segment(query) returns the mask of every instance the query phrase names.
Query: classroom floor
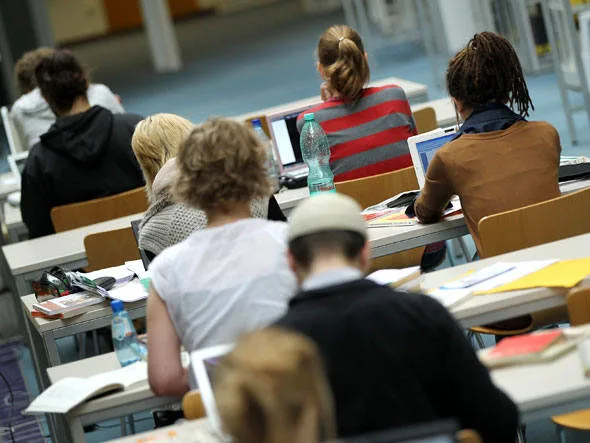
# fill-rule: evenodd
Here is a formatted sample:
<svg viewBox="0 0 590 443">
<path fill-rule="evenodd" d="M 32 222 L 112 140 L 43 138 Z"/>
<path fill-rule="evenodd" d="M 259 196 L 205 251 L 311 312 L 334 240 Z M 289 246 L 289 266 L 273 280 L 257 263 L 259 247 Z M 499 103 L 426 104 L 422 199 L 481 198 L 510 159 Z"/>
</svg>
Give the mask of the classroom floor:
<svg viewBox="0 0 590 443">
<path fill-rule="evenodd" d="M 296 0 L 286 0 L 281 3 L 234 15 L 199 17 L 183 21 L 176 26 L 184 61 L 184 70 L 173 74 L 157 74 L 153 72 L 146 41 L 142 32 L 138 31 L 70 47 L 91 68 L 93 81 L 107 84 L 121 96 L 127 111 L 145 115 L 160 112 L 178 113 L 198 123 L 211 115 L 235 115 L 317 94 L 320 81 L 315 69 L 314 51 L 318 36 L 331 24 L 345 22 L 340 12 L 307 17 Z M 446 96 L 446 92 L 438 87 L 428 59 L 417 42 L 391 44 L 375 31 L 376 50 L 370 51 L 373 79 L 394 76 L 427 84 L 430 100 Z M 575 116 L 580 142 L 576 147 L 570 142 L 554 73 L 527 77 L 535 109 L 531 119 L 548 121 L 559 130 L 565 155 L 590 155 L 590 134 L 588 120 L 582 112 Z M 528 443 L 557 443 L 554 427 L 548 419 L 527 426 Z M 87 434 L 88 442 L 99 442 L 118 436 L 118 421 L 102 424 L 100 429 Z M 37 392 L 29 352 L 21 352 L 20 362 L 31 392 Z M 75 357 L 74 340 L 66 339 L 59 344 L 66 361 Z M 146 413 L 138 417 L 138 430 L 150 429 L 151 421 Z M 590 441 L 590 435 L 569 435 L 568 443 Z"/>
</svg>

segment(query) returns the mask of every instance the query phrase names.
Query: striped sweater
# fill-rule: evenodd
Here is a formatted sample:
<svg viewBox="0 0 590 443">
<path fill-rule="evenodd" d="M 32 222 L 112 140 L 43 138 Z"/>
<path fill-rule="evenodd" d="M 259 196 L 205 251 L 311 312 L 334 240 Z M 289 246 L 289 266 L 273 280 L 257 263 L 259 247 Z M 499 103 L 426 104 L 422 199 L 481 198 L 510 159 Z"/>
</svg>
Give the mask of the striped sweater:
<svg viewBox="0 0 590 443">
<path fill-rule="evenodd" d="M 372 87 L 364 89 L 362 98 L 354 105 L 339 98 L 331 99 L 305 112 L 312 113 L 327 135 L 331 149 L 330 165 L 335 177 L 335 181 L 343 181 L 370 176 L 412 166 L 411 158 L 406 139 L 417 133 L 410 106 L 403 89 L 395 85 L 388 85 L 380 87 Z M 298 119 L 298 128 L 301 132 L 303 123 L 303 112 Z"/>
</svg>

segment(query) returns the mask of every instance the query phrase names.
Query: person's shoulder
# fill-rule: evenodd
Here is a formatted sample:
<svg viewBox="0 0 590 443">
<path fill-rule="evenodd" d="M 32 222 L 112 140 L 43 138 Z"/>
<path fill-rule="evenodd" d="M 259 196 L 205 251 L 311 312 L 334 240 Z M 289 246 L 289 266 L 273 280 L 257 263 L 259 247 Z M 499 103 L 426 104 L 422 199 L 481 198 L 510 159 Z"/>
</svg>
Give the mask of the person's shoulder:
<svg viewBox="0 0 590 443">
<path fill-rule="evenodd" d="M 557 130 L 553 125 L 548 122 L 544 121 L 526 121 L 522 123 L 524 127 L 538 133 L 559 137 L 559 134 Z"/>
<path fill-rule="evenodd" d="M 131 113 L 113 113 L 113 120 L 114 124 L 121 125 L 129 127 L 134 130 L 136 125 L 145 118 L 137 114 Z"/>
<path fill-rule="evenodd" d="M 407 100 L 405 92 L 400 86 L 393 84 L 386 84 L 386 85 L 367 87 L 363 93 L 363 97 L 367 97 L 373 95 L 381 97 L 385 100 Z"/>
</svg>

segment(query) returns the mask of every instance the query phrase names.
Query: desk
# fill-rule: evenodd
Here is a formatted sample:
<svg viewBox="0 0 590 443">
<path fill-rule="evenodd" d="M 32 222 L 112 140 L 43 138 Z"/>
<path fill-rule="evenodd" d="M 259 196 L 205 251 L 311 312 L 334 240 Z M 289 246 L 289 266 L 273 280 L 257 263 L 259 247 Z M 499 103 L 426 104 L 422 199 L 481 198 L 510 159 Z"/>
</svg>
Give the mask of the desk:
<svg viewBox="0 0 590 443">
<path fill-rule="evenodd" d="M 44 377 L 45 370 L 49 367 L 58 366 L 61 362 L 56 343 L 56 339 L 98 329 L 110 325 L 112 314 L 109 301 L 105 301 L 84 314 L 67 319 L 60 319 L 50 320 L 32 316 L 33 304 L 37 302 L 35 296 L 31 294 L 21 298 L 22 306 L 28 322 L 33 354 L 33 360 L 37 374 L 43 388 L 48 388 L 48 384 Z M 125 303 L 125 308 L 132 319 L 146 317 L 146 299 L 132 303 Z"/>
<path fill-rule="evenodd" d="M 566 302 L 565 297 L 567 293 L 566 289 L 535 288 L 534 289 L 471 297 L 451 309 L 451 313 L 464 328 L 491 323 L 550 308 L 564 306 Z M 590 233 L 570 238 L 505 254 L 423 275 L 422 280 L 422 288 L 427 290 L 440 286 L 445 282 L 459 277 L 470 270 L 477 270 L 494 263 L 501 261 L 515 261 L 538 260 L 554 258 L 559 259 L 570 259 L 586 257 L 590 256 Z"/>
<path fill-rule="evenodd" d="M 371 82 L 369 86 L 381 86 L 389 84 L 395 84 L 401 87 L 404 91 L 410 103 L 420 103 L 428 100 L 428 89 L 426 85 L 393 77 L 389 77 L 377 81 Z M 319 95 L 319 84 L 318 86 L 318 95 L 295 101 L 251 112 L 232 117 L 233 119 L 242 121 L 279 112 L 288 109 L 315 105 L 321 103 L 321 99 Z"/>
<path fill-rule="evenodd" d="M 584 378 L 581 360 L 578 352 L 575 350 L 552 362 L 508 367 L 491 370 L 492 381 L 507 394 L 518 406 L 521 413 L 521 421 L 528 422 L 590 407 L 590 379 Z"/>
<path fill-rule="evenodd" d="M 71 438 L 77 443 L 85 441 L 83 426 L 103 421 L 126 416 L 138 412 L 156 408 L 160 408 L 181 402 L 179 398 L 169 397 L 155 397 L 146 381 L 133 386 L 129 389 L 100 397 L 84 403 L 70 411 L 66 416 Z M 87 377 L 104 372 L 116 369 L 120 367 L 119 363 L 116 358 L 115 353 L 106 354 L 47 369 L 49 380 L 53 383 L 65 377 Z M 61 442 L 67 439 L 60 435 L 51 441 Z"/>
<path fill-rule="evenodd" d="M 457 123 L 457 117 L 455 107 L 451 99 L 448 97 L 411 106 L 412 113 L 427 107 L 432 107 L 434 110 L 436 115 L 437 123 L 440 128 L 444 128 L 458 124 Z"/>
<path fill-rule="evenodd" d="M 183 443 L 225 443 L 228 441 L 216 434 L 207 418 L 202 419 L 187 421 L 177 424 L 131 436 L 120 438 L 115 440 L 111 440 L 112 443 L 136 443 L 139 441 L 145 442 L 156 441 L 169 441 L 165 438 L 174 435 L 174 438 Z"/>
<path fill-rule="evenodd" d="M 140 213 L 87 226 L 2 247 L 3 256 L 9 271 L 14 281 L 17 296 L 23 296 L 31 292 L 30 281 L 39 278 L 40 271 L 56 266 L 62 266 L 74 269 L 83 267 L 88 265 L 83 241 L 87 235 L 130 226 L 131 221 L 142 218 L 143 214 Z"/>
<path fill-rule="evenodd" d="M 12 193 L 20 190 L 21 185 L 20 178 L 15 176 L 12 172 L 7 172 L 0 175 L 0 202 L 5 200 L 8 195 Z"/>
</svg>

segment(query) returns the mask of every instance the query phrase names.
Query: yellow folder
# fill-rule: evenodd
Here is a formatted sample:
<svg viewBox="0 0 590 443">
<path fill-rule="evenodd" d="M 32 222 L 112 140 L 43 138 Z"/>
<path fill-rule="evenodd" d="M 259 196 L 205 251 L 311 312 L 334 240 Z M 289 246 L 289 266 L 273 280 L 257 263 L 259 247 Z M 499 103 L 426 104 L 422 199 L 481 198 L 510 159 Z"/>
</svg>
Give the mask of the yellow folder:
<svg viewBox="0 0 590 443">
<path fill-rule="evenodd" d="M 475 295 L 485 294 L 489 294 L 542 287 L 573 288 L 585 278 L 590 275 L 590 257 L 577 259 L 562 260 L 518 279 L 514 281 L 486 291 L 476 292 Z"/>
</svg>

